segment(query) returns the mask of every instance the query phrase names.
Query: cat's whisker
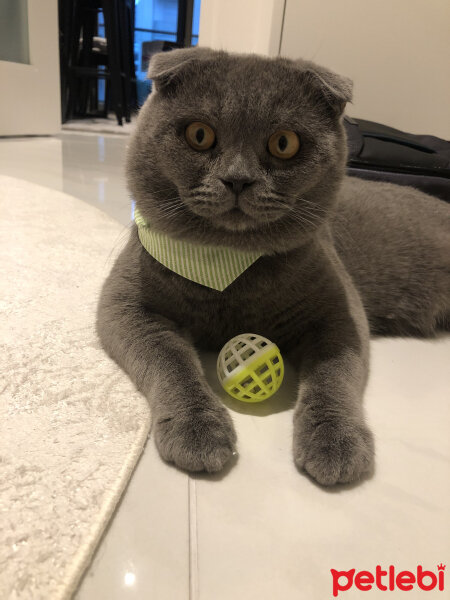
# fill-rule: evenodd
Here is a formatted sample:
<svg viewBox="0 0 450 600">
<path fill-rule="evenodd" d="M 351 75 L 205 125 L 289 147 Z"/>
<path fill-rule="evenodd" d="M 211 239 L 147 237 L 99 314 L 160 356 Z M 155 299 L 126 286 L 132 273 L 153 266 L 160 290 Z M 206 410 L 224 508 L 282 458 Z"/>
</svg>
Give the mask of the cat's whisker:
<svg viewBox="0 0 450 600">
<path fill-rule="evenodd" d="M 159 209 L 160 214 L 166 217 L 174 216 L 176 214 L 181 212 L 185 212 L 188 208 L 180 201 L 171 204 L 167 206 L 160 207 L 160 211 Z"/>
<path fill-rule="evenodd" d="M 163 210 L 159 211 L 161 215 L 166 216 L 172 216 L 180 212 L 182 212 L 182 208 L 181 207 L 177 208 L 179 207 L 171 209 Z"/>
<path fill-rule="evenodd" d="M 312 225 L 316 226 L 318 222 L 319 221 L 314 219 L 314 215 L 310 216 L 310 215 L 301 214 L 297 214 L 297 218 Z"/>
<path fill-rule="evenodd" d="M 169 200 L 165 203 L 164 204 L 160 204 L 160 208 L 165 209 L 167 208 L 168 209 L 176 207 L 180 207 L 184 206 L 180 199 L 179 198 L 177 199 L 173 199 L 169 201 Z"/>
<path fill-rule="evenodd" d="M 314 213 L 319 213 L 323 215 L 327 215 L 329 212 L 329 210 L 317 205 L 313 204 L 309 205 L 300 205 L 301 208 L 306 209 L 311 212 Z"/>
<path fill-rule="evenodd" d="M 164 188 L 152 189 L 151 192 L 152 195 L 156 195 L 163 194 L 168 192 L 172 192 L 178 194 L 180 194 L 175 186 L 169 186 L 171 187 Z"/>
<path fill-rule="evenodd" d="M 183 205 L 179 204 L 175 205 L 172 205 L 160 206 L 159 209 L 161 212 L 171 212 L 172 210 L 181 209 L 183 208 Z"/>
<path fill-rule="evenodd" d="M 173 198 L 167 199 L 163 202 L 159 203 L 159 207 L 164 209 L 165 208 L 170 208 L 176 206 L 183 206 L 183 202 L 182 201 L 179 197 L 175 197 Z"/>
<path fill-rule="evenodd" d="M 304 223 L 308 223 L 313 226 L 316 226 L 318 222 L 317 215 L 310 211 L 305 210 L 298 206 L 292 206 L 290 216 L 294 221 L 299 222 L 303 225 Z"/>
<path fill-rule="evenodd" d="M 270 188 L 269 193 L 270 195 L 274 195 L 273 196 L 282 198 L 289 197 L 289 195 L 288 194 L 284 192 L 281 192 L 271 189 Z"/>
<path fill-rule="evenodd" d="M 308 211 L 302 210 L 300 210 L 296 213 L 302 217 L 309 218 L 313 220 L 318 220 L 322 218 L 316 213 L 315 213 Z"/>
<path fill-rule="evenodd" d="M 161 211 L 160 213 L 162 216 L 170 218 L 180 213 L 184 212 L 182 207 L 180 207 L 176 209 L 172 209 L 171 211 Z"/>
<path fill-rule="evenodd" d="M 295 214 L 292 214 L 293 220 L 297 223 L 303 226 L 308 225 L 314 227 L 318 224 L 315 222 L 309 219 L 303 215 L 297 213 L 293 213 Z"/>
</svg>

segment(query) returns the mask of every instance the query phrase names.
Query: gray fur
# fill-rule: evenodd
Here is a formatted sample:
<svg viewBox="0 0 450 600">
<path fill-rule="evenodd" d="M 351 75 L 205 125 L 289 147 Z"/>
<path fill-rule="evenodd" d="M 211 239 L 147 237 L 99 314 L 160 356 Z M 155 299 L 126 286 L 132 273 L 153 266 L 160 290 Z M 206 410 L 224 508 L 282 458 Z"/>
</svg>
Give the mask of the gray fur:
<svg viewBox="0 0 450 600">
<path fill-rule="evenodd" d="M 369 365 L 369 334 L 433 335 L 440 329 L 448 328 L 450 304 L 450 255 L 449 206 L 414 189 L 345 178 L 346 146 L 341 118 L 345 103 L 351 99 L 351 82 L 309 62 L 229 54 L 201 48 L 174 51 L 155 56 L 149 69 L 156 88 L 142 109 L 128 152 L 127 169 L 130 189 L 142 214 L 156 229 L 183 240 L 261 251 L 264 255 L 222 293 L 181 278 L 158 263 L 142 248 L 134 225 L 128 242 L 104 285 L 98 312 L 98 332 L 104 347 L 153 404 L 154 436 L 162 457 L 187 470 L 222 470 L 235 449 L 236 438 L 229 414 L 207 384 L 195 347 L 219 350 L 226 341 L 248 330 L 270 338 L 298 365 L 300 385 L 294 417 L 294 461 L 323 485 L 356 480 L 373 468 L 373 438 L 365 423 L 362 401 Z M 267 152 L 267 139 L 277 128 L 298 131 L 302 145 L 298 155 L 284 162 Z M 194 151 L 185 141 L 183 131 L 191 121 L 204 121 L 216 131 L 217 144 L 207 152 Z M 221 179 L 253 181 L 237 197 Z"/>
</svg>

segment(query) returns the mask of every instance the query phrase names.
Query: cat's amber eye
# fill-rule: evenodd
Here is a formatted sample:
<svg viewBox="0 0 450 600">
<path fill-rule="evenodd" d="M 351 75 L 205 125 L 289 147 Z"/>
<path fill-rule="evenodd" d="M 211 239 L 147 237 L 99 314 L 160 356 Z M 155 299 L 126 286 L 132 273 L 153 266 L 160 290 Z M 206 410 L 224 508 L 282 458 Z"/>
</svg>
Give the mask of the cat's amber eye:
<svg viewBox="0 0 450 600">
<path fill-rule="evenodd" d="M 276 157 L 282 159 L 290 159 L 297 153 L 300 147 L 300 141 L 298 136 L 295 132 L 288 130 L 280 130 L 271 135 L 268 142 L 268 148 L 271 154 Z"/>
<path fill-rule="evenodd" d="M 204 123 L 200 122 L 194 122 L 186 127 L 185 134 L 186 140 L 193 149 L 200 151 L 208 150 L 212 147 L 216 139 L 215 134 L 211 127 Z"/>
</svg>

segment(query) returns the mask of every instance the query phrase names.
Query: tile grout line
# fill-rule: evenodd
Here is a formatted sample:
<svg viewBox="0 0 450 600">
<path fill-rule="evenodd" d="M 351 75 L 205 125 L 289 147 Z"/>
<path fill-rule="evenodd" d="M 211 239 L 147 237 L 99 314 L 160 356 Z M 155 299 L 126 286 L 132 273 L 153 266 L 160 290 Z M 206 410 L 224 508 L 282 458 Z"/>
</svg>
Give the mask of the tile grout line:
<svg viewBox="0 0 450 600">
<path fill-rule="evenodd" d="M 188 475 L 188 493 L 189 515 L 189 600 L 198 600 L 198 552 L 197 509 L 196 486 L 196 481 L 192 479 Z"/>
</svg>

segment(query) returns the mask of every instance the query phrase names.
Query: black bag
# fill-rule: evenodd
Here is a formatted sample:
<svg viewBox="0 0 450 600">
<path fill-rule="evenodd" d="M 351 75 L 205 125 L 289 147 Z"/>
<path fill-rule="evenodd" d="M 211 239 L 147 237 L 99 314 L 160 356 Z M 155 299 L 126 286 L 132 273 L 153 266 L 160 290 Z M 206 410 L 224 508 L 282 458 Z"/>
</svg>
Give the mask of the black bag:
<svg viewBox="0 0 450 600">
<path fill-rule="evenodd" d="M 441 139 L 433 136 L 409 134 L 381 124 L 364 120 L 351 118 L 346 115 L 344 122 L 347 134 L 349 154 L 347 168 L 348 175 L 359 177 L 365 179 L 386 181 L 398 184 L 411 186 L 450 202 L 450 142 Z"/>
</svg>

